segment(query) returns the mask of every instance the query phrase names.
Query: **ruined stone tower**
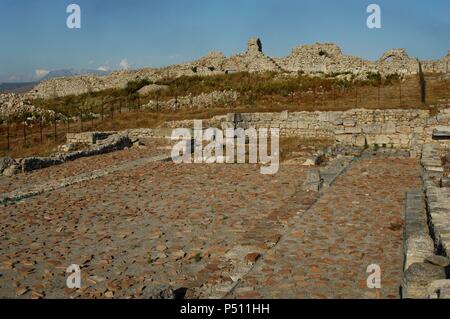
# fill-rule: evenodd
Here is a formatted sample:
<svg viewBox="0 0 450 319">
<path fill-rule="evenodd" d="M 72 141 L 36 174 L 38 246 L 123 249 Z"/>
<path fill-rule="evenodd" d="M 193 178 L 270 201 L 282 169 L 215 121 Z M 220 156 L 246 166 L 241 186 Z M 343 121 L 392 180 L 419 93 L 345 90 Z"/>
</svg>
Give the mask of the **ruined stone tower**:
<svg viewBox="0 0 450 319">
<path fill-rule="evenodd" d="M 253 55 L 257 55 L 262 53 L 262 44 L 259 38 L 251 38 L 250 40 L 249 38 L 247 49 L 247 54 Z"/>
</svg>

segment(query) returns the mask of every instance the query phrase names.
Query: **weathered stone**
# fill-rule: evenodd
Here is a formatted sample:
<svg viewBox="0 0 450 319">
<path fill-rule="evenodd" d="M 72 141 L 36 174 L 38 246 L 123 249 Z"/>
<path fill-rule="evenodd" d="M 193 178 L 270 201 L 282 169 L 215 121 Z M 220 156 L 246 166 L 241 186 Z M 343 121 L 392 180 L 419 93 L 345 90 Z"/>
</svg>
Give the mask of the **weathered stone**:
<svg viewBox="0 0 450 319">
<path fill-rule="evenodd" d="M 436 280 L 431 283 L 428 288 L 428 292 L 429 298 L 434 299 L 448 299 L 450 296 L 447 292 L 450 288 L 450 280 L 446 279 L 441 279 L 443 280 Z"/>
<path fill-rule="evenodd" d="M 442 256 L 432 255 L 426 257 L 426 261 L 431 264 L 439 266 L 444 268 L 450 266 L 450 259 L 446 257 Z"/>
<path fill-rule="evenodd" d="M 444 268 L 427 263 L 414 263 L 405 271 L 403 280 L 402 285 L 402 297 L 409 299 L 425 299 L 429 297 L 428 289 L 431 283 L 437 280 L 441 280 L 446 278 L 446 276 Z"/>
<path fill-rule="evenodd" d="M 311 191 L 318 192 L 320 189 L 322 184 L 322 180 L 320 175 L 320 171 L 317 169 L 310 169 L 312 170 L 308 170 L 306 179 L 305 180 L 303 184 L 303 190 L 307 191 Z"/>
<path fill-rule="evenodd" d="M 321 157 L 319 156 L 314 155 L 307 158 L 306 161 L 301 165 L 306 166 L 315 166 L 320 164 L 321 162 Z"/>
<path fill-rule="evenodd" d="M 30 172 L 34 170 L 40 169 L 52 166 L 61 164 L 64 162 L 61 158 L 51 157 L 29 157 L 31 158 L 26 158 L 22 160 L 22 169 L 24 173 L 26 172 Z"/>
<path fill-rule="evenodd" d="M 164 286 L 150 287 L 152 286 L 145 286 L 142 291 L 141 298 L 144 299 L 169 299 L 173 300 L 176 297 L 174 292 L 172 288 Z"/>
<path fill-rule="evenodd" d="M 3 175 L 9 177 L 10 177 L 19 173 L 20 171 L 20 166 L 16 164 L 14 164 L 10 166 L 3 171 Z"/>
<path fill-rule="evenodd" d="M 450 177 L 445 177 L 441 179 L 441 187 L 450 187 Z"/>
<path fill-rule="evenodd" d="M 96 144 L 93 144 L 89 149 L 62 154 L 46 157 L 32 157 L 23 159 L 21 163 L 23 172 L 29 172 L 55 165 L 59 165 L 67 161 L 71 161 L 79 158 L 107 153 L 133 146 L 132 145 L 131 140 L 127 135 L 121 134 L 117 134 L 113 135 L 109 135 L 106 139 L 96 140 Z"/>
<path fill-rule="evenodd" d="M 433 254 L 434 250 L 434 244 L 428 232 L 427 214 L 426 211 L 424 193 L 420 190 L 415 190 L 413 191 L 409 191 L 406 195 L 406 209 L 405 214 L 404 239 L 404 270 L 407 270 L 412 264 L 424 262 L 427 256 Z"/>
<path fill-rule="evenodd" d="M 4 170 L 14 164 L 16 164 L 15 160 L 9 157 L 0 157 L 0 174 L 2 174 Z"/>
<path fill-rule="evenodd" d="M 139 95 L 146 95 L 157 92 L 168 90 L 169 86 L 165 85 L 150 84 L 141 88 L 138 92 Z"/>
</svg>

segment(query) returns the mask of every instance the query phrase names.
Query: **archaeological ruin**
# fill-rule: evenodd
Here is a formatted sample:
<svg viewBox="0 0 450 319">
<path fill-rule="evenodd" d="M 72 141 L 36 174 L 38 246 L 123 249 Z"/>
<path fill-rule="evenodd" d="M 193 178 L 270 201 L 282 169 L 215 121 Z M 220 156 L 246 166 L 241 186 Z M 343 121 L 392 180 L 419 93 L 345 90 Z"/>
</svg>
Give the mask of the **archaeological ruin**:
<svg viewBox="0 0 450 319">
<path fill-rule="evenodd" d="M 270 71 L 288 73 L 302 72 L 306 74 L 336 74 L 345 77 L 352 74 L 360 78 L 364 78 L 370 73 L 379 73 L 384 76 L 391 74 L 411 75 L 419 73 L 420 65 L 422 65 L 423 70 L 438 73 L 449 73 L 450 53 L 441 59 L 434 61 L 421 61 L 408 55 L 405 49 L 395 49 L 385 52 L 378 61 L 369 61 L 356 57 L 343 54 L 341 49 L 335 44 L 329 43 L 318 43 L 311 45 L 304 45 L 294 48 L 289 56 L 279 58 L 266 56 L 263 52 L 262 44 L 260 38 L 253 38 L 248 41 L 247 50 L 243 53 L 227 57 L 220 52 L 213 52 L 195 61 L 177 65 L 173 65 L 161 68 L 147 68 L 136 70 L 116 71 L 105 77 L 86 75 L 67 78 L 58 78 L 45 81 L 36 86 L 27 96 L 34 98 L 45 98 L 100 91 L 105 89 L 125 87 L 129 81 L 147 79 L 153 82 L 166 78 L 185 76 L 223 74 L 235 72 L 255 72 Z"/>
<path fill-rule="evenodd" d="M 265 56 L 260 38 L 251 38 L 245 52 L 228 57 L 219 52 L 212 52 L 196 61 L 159 68 L 116 71 L 107 76 L 84 75 L 43 81 L 27 94 L 0 94 L 0 118 L 7 144 L 6 156 L 0 158 L 1 251 L 0 264 L 0 298 L 140 298 L 144 299 L 255 298 L 394 298 L 449 299 L 450 294 L 450 101 L 446 87 L 432 91 L 437 98 L 431 103 L 420 100 L 424 73 L 432 73 L 428 82 L 448 79 L 450 54 L 436 61 L 420 61 L 401 49 L 388 50 L 375 62 L 347 55 L 334 43 L 319 43 L 295 47 L 288 56 L 280 58 Z M 245 162 L 177 163 L 171 155 L 174 128 L 184 128 L 190 133 L 196 120 L 201 120 L 204 128 L 231 129 L 278 129 L 280 136 L 280 169 L 273 175 L 260 174 L 261 165 Z M 313 78 L 330 75 L 350 86 L 350 97 L 342 108 L 336 107 L 335 97 L 305 86 L 306 95 L 313 96 L 311 108 L 305 108 L 296 92 L 283 92 L 278 100 L 268 99 L 269 103 L 278 103 L 276 109 L 258 110 L 235 103 L 254 94 L 222 88 L 182 95 L 170 94 L 170 84 L 156 82 L 186 76 L 227 76 L 240 72 L 258 73 L 267 71 L 288 77 L 301 74 Z M 353 80 L 363 80 L 375 75 L 397 78 L 396 86 L 385 85 L 390 99 L 380 100 L 381 84 L 370 86 L 378 94 L 377 107 L 368 107 L 351 85 Z M 136 107 L 124 107 L 115 95 L 75 100 L 80 94 L 124 87 L 136 79 L 148 81 L 131 94 Z M 66 268 L 73 264 L 80 265 L 83 274 L 81 288 L 66 288 Z M 56 103 L 54 97 L 68 97 L 71 113 L 42 103 L 39 99 Z M 381 286 L 370 287 L 368 269 L 382 269 Z M 414 76 L 414 99 L 403 102 L 408 76 Z M 333 107 L 315 109 L 320 93 L 323 100 L 334 98 Z M 189 137 L 183 143 L 194 147 L 197 141 Z M 163 100 L 156 93 L 167 94 Z M 20 145 L 10 146 L 10 139 Z"/>
</svg>

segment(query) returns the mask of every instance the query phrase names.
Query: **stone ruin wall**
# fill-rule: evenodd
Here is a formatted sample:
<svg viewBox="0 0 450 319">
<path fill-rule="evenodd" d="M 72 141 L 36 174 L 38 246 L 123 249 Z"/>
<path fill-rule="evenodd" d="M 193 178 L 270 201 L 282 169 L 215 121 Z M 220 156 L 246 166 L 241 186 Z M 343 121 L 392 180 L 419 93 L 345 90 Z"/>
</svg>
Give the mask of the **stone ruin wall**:
<svg viewBox="0 0 450 319">
<path fill-rule="evenodd" d="M 355 109 L 346 111 L 314 112 L 294 112 L 290 113 L 286 111 L 281 113 L 247 113 L 236 115 L 228 115 L 227 119 L 223 120 L 222 127 L 233 125 L 245 129 L 250 127 L 259 128 L 280 128 L 280 136 L 291 137 L 316 138 L 324 138 L 331 139 L 342 145 L 356 146 L 360 147 L 377 145 L 381 146 L 413 150 L 420 154 L 421 145 L 432 141 L 433 130 L 450 130 L 450 108 L 441 109 L 436 115 L 431 115 L 429 110 L 398 110 L 394 109 L 386 110 Z M 230 120 L 235 116 L 234 121 Z"/>
<path fill-rule="evenodd" d="M 437 60 L 421 61 L 422 67 L 423 72 L 430 73 L 441 73 L 446 74 L 450 73 L 450 51 L 449 49 L 447 56 L 439 60 Z"/>
<path fill-rule="evenodd" d="M 213 52 L 193 62 L 159 68 L 145 68 L 137 70 L 123 71 L 117 71 L 107 76 L 84 75 L 73 77 L 52 79 L 38 84 L 32 91 L 27 94 L 27 98 L 46 98 L 87 93 L 113 88 L 124 88 L 129 81 L 143 79 L 147 79 L 154 82 L 163 79 L 184 76 L 224 74 L 243 71 L 254 72 L 268 71 L 281 72 L 303 72 L 307 74 L 315 74 L 319 73 L 353 75 L 363 78 L 370 72 L 380 72 L 383 76 L 395 73 L 407 75 L 419 73 L 419 61 L 408 56 L 404 49 L 395 49 L 387 51 L 378 61 L 368 61 L 357 57 L 345 55 L 337 45 L 330 43 L 318 43 L 311 45 L 303 45 L 293 49 L 289 56 L 281 58 L 274 58 L 264 55 L 261 42 L 257 37 L 249 40 L 246 52 L 229 57 L 220 52 Z M 449 55 L 440 60 L 423 62 L 423 68 L 428 71 L 434 63 L 436 70 L 447 70 Z"/>
<path fill-rule="evenodd" d="M 359 147 L 372 146 L 388 147 L 411 150 L 412 155 L 419 155 L 423 144 L 431 142 L 434 130 L 450 131 L 450 105 L 433 115 L 428 110 L 406 109 L 375 110 L 367 109 L 356 109 L 345 111 L 288 112 L 274 113 L 232 113 L 222 116 L 216 116 L 207 120 L 203 120 L 203 128 L 211 127 L 226 128 L 279 128 L 281 137 L 320 138 L 334 140 L 336 144 Z M 193 120 L 166 122 L 164 128 L 193 128 Z M 445 146 L 450 148 L 450 141 L 440 141 Z"/>
</svg>

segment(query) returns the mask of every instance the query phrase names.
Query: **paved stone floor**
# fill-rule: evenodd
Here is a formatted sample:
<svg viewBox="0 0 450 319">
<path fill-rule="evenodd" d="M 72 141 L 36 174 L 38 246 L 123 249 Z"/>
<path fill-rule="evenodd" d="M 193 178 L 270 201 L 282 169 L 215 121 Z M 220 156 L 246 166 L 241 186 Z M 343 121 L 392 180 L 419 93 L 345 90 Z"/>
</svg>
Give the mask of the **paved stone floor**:
<svg viewBox="0 0 450 319">
<path fill-rule="evenodd" d="M 259 173 L 259 168 L 253 165 L 176 165 L 172 163 L 157 162 L 144 165 L 130 171 L 124 171 L 43 194 L 1 208 L 1 260 L 0 295 L 4 297 L 32 296 L 61 297 L 67 296 L 98 297 L 113 295 L 119 297 L 138 297 L 147 295 L 146 288 L 170 285 L 176 287 L 203 288 L 191 291 L 194 297 L 210 294 L 214 286 L 232 281 L 223 275 L 231 267 L 235 267 L 234 256 L 224 256 L 233 247 L 239 256 L 251 247 L 262 252 L 276 243 L 286 223 L 297 210 L 293 206 L 289 212 L 283 207 L 288 206 L 303 179 L 304 171 L 299 167 L 282 169 L 276 176 L 264 176 Z M 65 269 L 71 264 L 82 264 L 83 286 L 78 292 L 65 289 Z M 313 200 L 314 194 L 305 194 L 303 199 L 308 207 Z"/>
<path fill-rule="evenodd" d="M 67 162 L 63 165 L 55 166 L 34 171 L 28 174 L 19 174 L 9 178 L 4 178 L 0 175 L 0 193 L 9 192 L 22 187 L 28 187 L 33 184 L 38 184 L 48 180 L 66 178 L 109 166 L 141 158 L 167 153 L 162 147 L 167 144 L 165 142 L 155 139 L 145 141 L 146 147 L 139 148 L 135 147 L 125 150 L 118 151 L 97 156 L 81 158 L 75 161 Z"/>
<path fill-rule="evenodd" d="M 398 298 L 402 267 L 402 232 L 405 192 L 420 185 L 419 170 L 417 162 L 411 159 L 380 158 L 362 160 L 353 164 L 346 174 L 338 178 L 336 182 L 317 202 L 311 209 L 304 213 L 276 247 L 265 255 L 229 296 L 244 298 Z M 381 268 L 381 290 L 367 289 L 367 267 L 372 264 L 378 264 Z"/>
<path fill-rule="evenodd" d="M 290 297 L 301 298 L 330 297 L 372 297 L 371 292 L 361 286 L 366 277 L 365 268 L 369 263 L 379 263 L 382 269 L 382 297 L 396 297 L 401 271 L 401 228 L 404 192 L 419 185 L 418 163 L 410 159 L 377 158 L 358 162 L 318 199 L 319 194 L 300 190 L 307 169 L 299 165 L 282 165 L 276 176 L 263 176 L 256 165 L 176 165 L 172 163 L 154 162 L 38 195 L 0 208 L 0 297 L 23 298 L 59 297 L 104 298 L 146 298 L 162 287 L 188 288 L 186 297 Z M 11 180 L 0 179 L 6 192 L 38 180 L 40 173 L 51 178 L 70 176 L 130 159 L 154 155 L 145 151 L 128 150 L 73 162 L 50 168 Z M 65 270 L 70 264 L 80 264 L 82 273 L 82 288 L 77 290 L 65 288 L 66 277 Z"/>
</svg>

